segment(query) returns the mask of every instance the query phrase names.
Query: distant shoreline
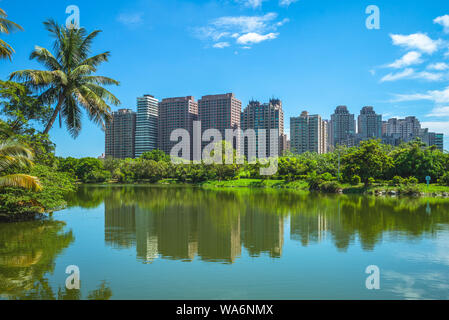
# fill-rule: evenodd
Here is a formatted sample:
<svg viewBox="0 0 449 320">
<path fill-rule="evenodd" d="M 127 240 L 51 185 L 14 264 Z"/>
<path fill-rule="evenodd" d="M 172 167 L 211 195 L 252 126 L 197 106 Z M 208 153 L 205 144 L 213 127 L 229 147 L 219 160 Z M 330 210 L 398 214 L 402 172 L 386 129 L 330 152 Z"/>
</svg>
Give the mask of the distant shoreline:
<svg viewBox="0 0 449 320">
<path fill-rule="evenodd" d="M 236 189 L 240 188 L 251 189 L 263 189 L 286 190 L 309 192 L 314 192 L 326 194 L 355 194 L 364 195 L 387 196 L 395 196 L 449 198 L 449 186 L 444 186 L 435 184 L 431 184 L 428 188 L 426 184 L 418 184 L 413 191 L 408 190 L 404 187 L 399 187 L 382 184 L 376 184 L 366 187 L 362 184 L 355 186 L 343 184 L 341 188 L 335 192 L 329 192 L 317 190 L 310 190 L 309 185 L 306 181 L 301 180 L 288 182 L 284 180 L 245 179 L 221 181 L 214 180 L 196 184 L 194 183 L 182 183 L 170 179 L 162 180 L 157 183 L 152 183 L 144 181 L 129 183 L 108 182 L 101 184 L 88 184 L 84 183 L 79 185 L 96 186 L 157 186 L 161 187 L 166 186 L 174 186 L 197 187 L 208 189 Z"/>
</svg>

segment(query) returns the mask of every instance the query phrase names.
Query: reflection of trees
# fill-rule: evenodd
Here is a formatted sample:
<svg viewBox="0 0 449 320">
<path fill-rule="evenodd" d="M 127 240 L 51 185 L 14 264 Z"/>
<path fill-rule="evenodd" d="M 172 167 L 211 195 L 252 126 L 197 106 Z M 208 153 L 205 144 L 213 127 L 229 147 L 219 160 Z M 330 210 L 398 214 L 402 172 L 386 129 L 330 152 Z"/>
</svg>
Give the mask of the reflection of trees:
<svg viewBox="0 0 449 320">
<path fill-rule="evenodd" d="M 196 254 L 206 261 L 218 261 L 232 263 L 240 254 L 242 245 L 247 249 L 250 255 L 255 256 L 265 253 L 273 257 L 281 257 L 283 242 L 283 221 L 285 217 L 291 216 L 291 239 L 299 241 L 305 246 L 326 239 L 332 241 L 339 250 L 345 250 L 358 238 L 364 250 L 372 250 L 382 239 L 385 235 L 418 238 L 424 236 L 435 236 L 440 224 L 449 224 L 449 199 L 401 198 L 313 194 L 281 190 L 239 189 L 211 190 L 188 187 L 123 187 L 99 188 L 89 187 L 89 193 L 101 192 L 105 201 L 107 238 L 113 246 L 133 247 L 136 242 L 139 260 L 149 261 L 159 256 L 172 259 L 192 260 Z M 425 209 L 429 206 L 431 214 Z"/>
<path fill-rule="evenodd" d="M 38 221 L 9 224 L 0 224 L 0 297 L 15 300 L 53 300 L 57 299 L 64 300 L 80 300 L 81 296 L 79 290 L 68 290 L 59 288 L 56 292 L 49 284 L 46 274 L 54 272 L 55 262 L 56 257 L 74 241 L 74 237 L 71 231 L 64 231 L 65 223 L 51 220 Z M 112 294 L 107 284 L 102 283 L 100 287 L 89 294 L 88 299 L 109 299 Z"/>
<path fill-rule="evenodd" d="M 62 222 L 51 221 L 40 221 L 10 224 L 0 224 L 0 294 L 10 298 L 16 298 L 40 296 L 45 299 L 51 297 L 53 293 L 47 281 L 44 277 L 46 273 L 54 271 L 54 261 L 57 256 L 75 240 L 71 231 L 67 232 L 63 231 L 65 224 Z"/>
</svg>

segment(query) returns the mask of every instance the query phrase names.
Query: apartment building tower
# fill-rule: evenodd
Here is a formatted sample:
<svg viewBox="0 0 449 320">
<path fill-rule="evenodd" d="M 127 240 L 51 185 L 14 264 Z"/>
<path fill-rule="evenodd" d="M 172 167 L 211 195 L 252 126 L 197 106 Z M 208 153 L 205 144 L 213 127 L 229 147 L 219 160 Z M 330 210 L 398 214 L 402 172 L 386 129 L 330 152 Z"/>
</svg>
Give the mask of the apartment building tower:
<svg viewBox="0 0 449 320">
<path fill-rule="evenodd" d="M 118 111 L 112 113 L 112 119 L 106 123 L 105 140 L 105 157 L 122 158 L 120 159 L 130 158 L 134 158 L 135 154 L 135 143 L 136 121 L 136 113 L 129 109 L 121 109 Z"/>
<path fill-rule="evenodd" d="M 158 113 L 159 117 L 158 122 L 158 148 L 169 155 L 174 145 L 179 143 L 170 141 L 172 132 L 177 129 L 184 129 L 188 131 L 190 135 L 190 145 L 193 146 L 193 122 L 198 120 L 198 104 L 192 96 L 186 96 L 186 97 L 164 98 L 159 104 Z M 190 147 L 191 157 L 194 148 Z"/>
<path fill-rule="evenodd" d="M 198 112 L 201 123 L 202 133 L 209 129 L 217 129 L 221 133 L 223 141 L 225 138 L 225 129 L 231 129 L 235 130 L 241 128 L 241 120 L 242 102 L 237 99 L 233 93 L 226 93 L 228 94 L 209 95 L 203 96 L 198 102 Z M 240 137 L 238 134 L 235 140 L 232 142 L 233 146 L 236 150 L 240 150 Z M 203 147 L 209 143 L 204 141 L 202 144 Z"/>
<path fill-rule="evenodd" d="M 290 144 L 291 152 L 298 154 L 301 154 L 307 152 L 315 152 L 321 154 L 326 153 L 328 148 L 327 144 L 328 138 L 328 127 L 327 122 L 322 119 L 320 115 L 309 115 L 307 111 L 303 111 L 299 117 L 294 117 L 290 119 L 290 137 L 291 141 Z"/>
<path fill-rule="evenodd" d="M 346 106 L 338 106 L 335 111 L 331 116 L 330 127 L 330 144 L 334 147 L 338 145 L 342 145 L 353 146 L 355 143 L 355 118 L 354 114 L 350 114 Z"/>
<path fill-rule="evenodd" d="M 277 99 L 272 99 L 267 103 L 261 103 L 258 101 L 252 100 L 244 110 L 241 116 L 241 122 L 242 130 L 253 129 L 256 134 L 256 141 L 251 141 L 249 137 L 242 141 L 244 148 L 244 154 L 248 159 L 248 146 L 252 142 L 255 146 L 256 155 L 265 158 L 270 157 L 270 130 L 277 130 L 278 142 L 278 155 L 282 155 L 286 147 L 286 137 L 284 134 L 284 114 L 281 100 Z M 259 130 L 266 130 L 265 150 L 264 154 L 259 154 Z"/>
<path fill-rule="evenodd" d="M 142 97 L 138 97 L 137 100 L 136 132 L 135 143 L 135 156 L 136 158 L 140 157 L 143 153 L 152 151 L 157 149 L 158 119 L 158 100 L 154 96 L 150 95 L 145 95 Z"/>
<path fill-rule="evenodd" d="M 358 135 L 361 140 L 365 140 L 374 138 L 377 139 L 382 139 L 382 115 L 375 112 L 373 107 L 369 106 L 365 106 L 367 107 L 363 107 L 358 118 Z"/>
</svg>

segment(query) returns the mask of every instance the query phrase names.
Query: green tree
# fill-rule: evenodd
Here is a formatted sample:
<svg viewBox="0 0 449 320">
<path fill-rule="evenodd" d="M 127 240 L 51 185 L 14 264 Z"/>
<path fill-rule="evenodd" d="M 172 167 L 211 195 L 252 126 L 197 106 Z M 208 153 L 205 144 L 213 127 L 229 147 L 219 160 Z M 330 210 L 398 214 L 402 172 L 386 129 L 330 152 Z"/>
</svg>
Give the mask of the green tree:
<svg viewBox="0 0 449 320">
<path fill-rule="evenodd" d="M 393 159 L 393 165 L 390 171 L 390 177 L 399 176 L 404 178 L 414 176 L 421 182 L 425 182 L 425 177 L 430 175 L 435 182 L 447 171 L 445 154 L 435 148 L 426 146 L 421 140 L 417 139 L 417 140 L 407 143 L 392 151 L 391 155 Z"/>
<path fill-rule="evenodd" d="M 170 162 L 171 159 L 169 155 L 165 154 L 162 150 L 157 149 L 150 152 L 144 152 L 141 156 L 140 158 L 143 159 L 148 160 L 152 160 L 158 162 L 162 161 L 165 162 Z"/>
<path fill-rule="evenodd" d="M 43 92 L 39 97 L 42 103 L 55 106 L 51 117 L 43 133 L 48 134 L 59 114 L 60 124 L 63 118 L 69 132 L 75 138 L 79 135 L 82 126 L 81 122 L 82 112 L 80 107 L 85 109 L 89 118 L 104 129 L 105 122 L 110 120 L 111 114 L 111 109 L 108 103 L 119 105 L 120 101 L 110 92 L 103 87 L 103 85 L 119 85 L 118 81 L 107 77 L 93 75 L 101 63 L 108 61 L 109 51 L 88 58 L 93 40 L 100 33 L 99 29 L 88 34 L 84 28 L 76 29 L 68 29 L 64 26 L 60 26 L 53 20 L 48 20 L 43 24 L 51 36 L 55 38 L 54 49 L 55 56 L 48 50 L 42 47 L 36 46 L 30 57 L 43 65 L 48 70 L 23 70 L 15 72 L 10 75 L 10 80 L 17 79 L 32 88 Z"/>
<path fill-rule="evenodd" d="M 341 160 L 345 179 L 349 181 L 354 175 L 358 175 L 365 184 L 368 185 L 371 178 L 382 178 L 392 165 L 392 158 L 387 153 L 383 145 L 381 145 L 380 140 L 376 140 L 361 141 L 360 147 L 351 149 L 347 154 L 343 155 Z"/>
<path fill-rule="evenodd" d="M 52 113 L 52 108 L 48 106 L 44 106 L 32 93 L 25 85 L 10 81 L 0 81 L 0 103 L 2 114 L 7 118 L 6 122 L 12 132 L 16 134 L 29 134 L 34 133 L 33 124 L 44 125 L 50 120 Z"/>
<path fill-rule="evenodd" d="M 21 26 L 7 19 L 7 15 L 5 11 L 4 10 L 0 8 L 0 33 L 9 34 L 14 31 L 18 30 L 22 31 L 23 30 Z M 12 55 L 15 51 L 14 50 L 9 44 L 4 41 L 0 39 L 0 58 L 3 59 L 7 58 L 11 60 Z"/>
</svg>

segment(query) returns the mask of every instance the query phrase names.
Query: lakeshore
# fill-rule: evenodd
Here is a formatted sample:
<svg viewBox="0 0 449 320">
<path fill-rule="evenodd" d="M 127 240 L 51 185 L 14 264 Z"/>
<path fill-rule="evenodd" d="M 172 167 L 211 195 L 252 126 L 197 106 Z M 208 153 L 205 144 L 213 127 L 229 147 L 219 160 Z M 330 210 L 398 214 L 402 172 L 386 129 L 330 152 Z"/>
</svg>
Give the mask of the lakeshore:
<svg viewBox="0 0 449 320">
<path fill-rule="evenodd" d="M 144 181 L 129 184 L 117 182 L 107 182 L 100 184 L 92 184 L 90 185 L 115 186 L 191 186 L 208 189 L 244 188 L 254 189 L 282 189 L 299 191 L 304 192 L 314 192 L 327 194 L 331 193 L 342 194 L 374 195 L 379 196 L 398 196 L 421 197 L 449 197 L 449 187 L 436 184 L 417 184 L 414 192 L 404 192 L 403 187 L 400 187 L 379 183 L 369 186 L 362 184 L 356 185 L 342 184 L 340 189 L 335 192 L 328 192 L 317 190 L 310 190 L 310 184 L 306 181 L 293 181 L 277 180 L 255 179 L 247 179 L 220 181 L 208 181 L 200 183 L 183 183 L 179 182 L 174 179 L 165 179 L 155 183 L 151 183 Z"/>
</svg>

